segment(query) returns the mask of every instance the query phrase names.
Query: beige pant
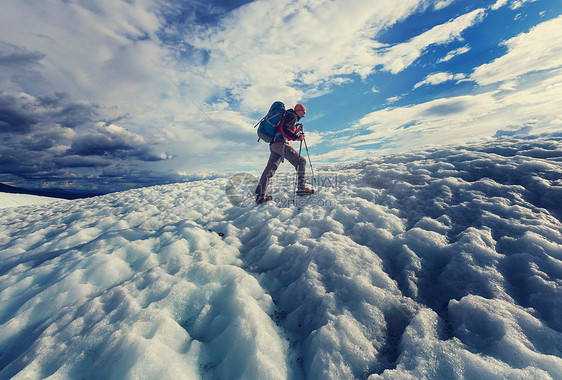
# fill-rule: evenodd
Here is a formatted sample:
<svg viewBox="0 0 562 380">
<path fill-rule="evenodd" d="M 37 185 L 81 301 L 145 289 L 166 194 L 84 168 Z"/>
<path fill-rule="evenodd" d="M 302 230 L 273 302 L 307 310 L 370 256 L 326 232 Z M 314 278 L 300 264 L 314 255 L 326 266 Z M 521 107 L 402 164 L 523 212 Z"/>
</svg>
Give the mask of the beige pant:
<svg viewBox="0 0 562 380">
<path fill-rule="evenodd" d="M 270 145 L 270 151 L 271 153 L 267 164 L 262 174 L 258 185 L 256 189 L 256 194 L 265 194 L 267 188 L 269 184 L 270 178 L 274 175 L 280 164 L 283 158 L 286 158 L 295 168 L 297 172 L 298 189 L 304 189 L 306 181 L 305 174 L 306 159 L 301 156 L 298 152 L 289 145 L 284 143 L 274 143 Z"/>
</svg>

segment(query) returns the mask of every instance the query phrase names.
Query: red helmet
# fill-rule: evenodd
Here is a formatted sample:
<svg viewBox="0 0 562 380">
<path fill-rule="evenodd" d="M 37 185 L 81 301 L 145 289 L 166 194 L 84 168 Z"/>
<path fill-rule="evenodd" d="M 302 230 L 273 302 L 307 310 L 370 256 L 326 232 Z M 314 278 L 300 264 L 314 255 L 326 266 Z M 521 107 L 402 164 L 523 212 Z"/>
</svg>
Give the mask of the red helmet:
<svg viewBox="0 0 562 380">
<path fill-rule="evenodd" d="M 295 108 L 294 106 L 294 111 L 296 111 L 303 110 L 301 111 L 306 112 L 306 109 L 304 105 L 300 104 L 296 104 Z"/>
</svg>

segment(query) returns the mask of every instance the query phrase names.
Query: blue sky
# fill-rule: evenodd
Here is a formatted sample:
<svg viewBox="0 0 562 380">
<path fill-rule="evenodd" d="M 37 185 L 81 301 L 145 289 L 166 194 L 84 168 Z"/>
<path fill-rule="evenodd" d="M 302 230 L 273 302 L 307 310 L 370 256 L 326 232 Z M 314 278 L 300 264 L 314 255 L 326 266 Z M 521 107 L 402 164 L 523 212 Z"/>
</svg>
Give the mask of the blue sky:
<svg viewBox="0 0 562 380">
<path fill-rule="evenodd" d="M 459 144 L 497 138 L 561 134 L 560 100 L 562 95 L 562 3 L 552 0 L 431 1 L 405 0 L 392 2 L 351 0 L 233 1 L 100 0 L 95 2 L 53 0 L 48 2 L 5 0 L 0 19 L 0 182 L 26 187 L 48 187 L 108 191 L 222 175 L 244 170 L 261 172 L 268 156 L 267 144 L 257 143 L 254 126 L 276 99 L 290 106 L 302 101 L 308 110 L 304 123 L 312 159 L 318 164 L 360 159 L 447 144 Z"/>
</svg>

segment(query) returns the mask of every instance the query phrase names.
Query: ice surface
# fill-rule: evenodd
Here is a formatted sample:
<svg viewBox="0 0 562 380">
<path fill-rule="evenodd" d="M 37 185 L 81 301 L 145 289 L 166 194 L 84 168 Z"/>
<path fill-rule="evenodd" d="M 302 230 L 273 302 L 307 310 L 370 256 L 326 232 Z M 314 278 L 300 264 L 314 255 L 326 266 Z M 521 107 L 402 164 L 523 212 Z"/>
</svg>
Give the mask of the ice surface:
<svg viewBox="0 0 562 380">
<path fill-rule="evenodd" d="M 31 379 L 430 379 L 562 379 L 562 139 L 544 139 L 529 141 L 507 141 L 390 156 L 326 168 L 320 176 L 337 177 L 337 186 L 321 187 L 320 177 L 314 202 L 299 209 L 274 202 L 257 207 L 234 207 L 224 194 L 225 179 L 144 188 L 87 199 L 0 209 L 0 378 Z M 282 198 L 291 192 L 291 184 L 279 184 L 272 195 Z"/>
<path fill-rule="evenodd" d="M 44 204 L 51 203 L 57 201 L 63 202 L 64 201 L 56 198 L 24 194 L 8 193 L 0 192 L 0 209 L 3 208 L 23 206 L 27 205 Z"/>
</svg>

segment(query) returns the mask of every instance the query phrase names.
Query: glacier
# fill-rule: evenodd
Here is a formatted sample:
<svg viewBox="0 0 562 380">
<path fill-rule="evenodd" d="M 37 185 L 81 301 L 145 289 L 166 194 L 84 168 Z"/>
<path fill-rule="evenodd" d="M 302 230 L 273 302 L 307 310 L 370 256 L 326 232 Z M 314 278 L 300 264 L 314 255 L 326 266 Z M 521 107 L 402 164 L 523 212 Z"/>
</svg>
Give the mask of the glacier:
<svg viewBox="0 0 562 380">
<path fill-rule="evenodd" d="M 316 195 L 300 208 L 278 202 L 257 206 L 236 206 L 225 194 L 226 178 L 143 188 L 72 201 L 18 200 L 20 207 L 0 207 L 0 379 L 524 379 L 561 379 L 562 371 L 562 138 L 552 137 L 521 140 L 503 140 L 452 147 L 443 147 L 331 165 L 317 170 Z M 292 181 L 281 181 L 271 187 L 278 199 L 291 195 Z M 322 178 L 332 179 L 323 187 Z M 0 204 L 8 198 L 0 193 Z"/>
</svg>

